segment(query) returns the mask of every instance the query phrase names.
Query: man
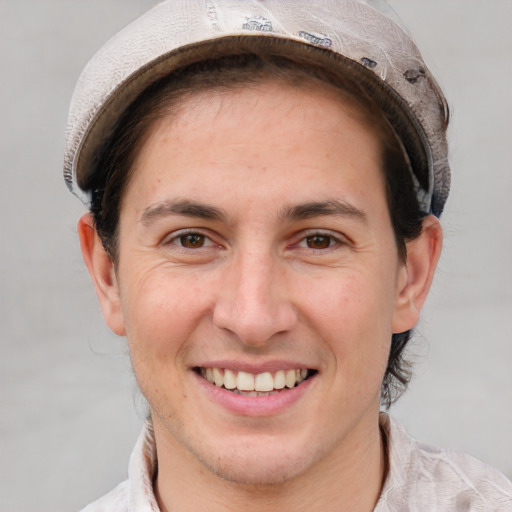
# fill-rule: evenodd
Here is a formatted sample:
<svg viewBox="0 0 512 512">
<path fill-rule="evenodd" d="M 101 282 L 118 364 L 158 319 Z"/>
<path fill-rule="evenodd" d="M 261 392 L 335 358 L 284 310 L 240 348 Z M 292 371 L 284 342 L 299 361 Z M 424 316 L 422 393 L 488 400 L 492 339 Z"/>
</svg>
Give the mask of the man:
<svg viewBox="0 0 512 512">
<path fill-rule="evenodd" d="M 229 510 L 242 507 L 248 510 L 431 510 L 476 510 L 510 506 L 510 483 L 494 470 L 466 456 L 425 448 L 408 438 L 399 425 L 379 413 L 380 400 L 392 401 L 392 386 L 408 381 L 402 353 L 427 295 L 441 248 L 440 215 L 448 192 L 449 170 L 446 161 L 446 106 L 441 93 L 409 37 L 386 16 L 363 2 L 342 1 L 335 3 L 239 2 L 215 4 L 164 2 L 107 45 L 86 70 L 73 101 L 65 174 L 71 188 L 90 195 L 90 211 L 78 223 L 82 249 L 109 327 L 127 338 L 136 379 L 150 406 L 151 417 L 132 456 L 130 479 L 87 510 Z"/>
</svg>

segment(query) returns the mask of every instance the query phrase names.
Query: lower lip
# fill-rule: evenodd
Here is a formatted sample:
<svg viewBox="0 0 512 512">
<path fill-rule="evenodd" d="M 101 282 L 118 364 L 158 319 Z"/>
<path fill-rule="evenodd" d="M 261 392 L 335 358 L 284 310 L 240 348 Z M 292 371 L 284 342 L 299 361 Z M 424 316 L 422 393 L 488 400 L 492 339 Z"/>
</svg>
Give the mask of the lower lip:
<svg viewBox="0 0 512 512">
<path fill-rule="evenodd" d="M 231 412 L 237 415 L 258 417 L 259 416 L 269 416 L 277 414 L 286 410 L 296 403 L 314 384 L 316 380 L 317 374 L 310 377 L 294 388 L 284 390 L 272 395 L 264 396 L 250 396 L 240 395 L 216 386 L 197 374 L 195 375 L 201 388 L 212 400 Z"/>
</svg>

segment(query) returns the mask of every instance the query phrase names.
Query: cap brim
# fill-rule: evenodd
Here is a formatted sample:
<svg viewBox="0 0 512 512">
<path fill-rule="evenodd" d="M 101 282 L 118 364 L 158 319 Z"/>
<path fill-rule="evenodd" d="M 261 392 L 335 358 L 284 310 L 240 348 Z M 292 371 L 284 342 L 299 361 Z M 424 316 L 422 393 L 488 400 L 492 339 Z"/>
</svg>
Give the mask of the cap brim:
<svg viewBox="0 0 512 512">
<path fill-rule="evenodd" d="M 419 122 L 405 101 L 389 86 L 363 65 L 332 51 L 297 41 L 272 35 L 253 35 L 249 36 L 226 36 L 184 46 L 163 55 L 144 66 L 121 83 L 107 98 L 90 123 L 77 152 L 78 159 L 75 163 L 76 182 L 82 190 L 89 190 L 97 166 L 98 150 L 110 134 L 118 119 L 129 105 L 151 84 L 178 69 L 204 60 L 250 53 L 265 56 L 282 56 L 299 62 L 303 65 L 324 66 L 330 70 L 335 70 L 344 74 L 346 80 L 351 81 L 367 92 L 379 106 L 396 133 L 404 148 L 412 170 L 422 189 L 430 196 L 432 184 L 430 173 L 432 166 L 432 158 L 427 138 Z"/>
</svg>

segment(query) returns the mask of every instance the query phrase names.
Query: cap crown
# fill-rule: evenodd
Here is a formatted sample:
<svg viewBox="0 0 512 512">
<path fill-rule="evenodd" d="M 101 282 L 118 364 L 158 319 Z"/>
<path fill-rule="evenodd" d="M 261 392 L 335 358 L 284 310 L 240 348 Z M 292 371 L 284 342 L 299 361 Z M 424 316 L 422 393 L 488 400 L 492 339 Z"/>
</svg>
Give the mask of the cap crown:
<svg viewBox="0 0 512 512">
<path fill-rule="evenodd" d="M 263 41 L 285 56 L 289 50 L 282 42 L 295 41 L 302 48 L 313 48 L 339 56 L 353 63 L 351 72 L 369 77 L 386 115 L 400 138 L 410 161 L 421 207 L 440 215 L 448 194 L 450 179 L 445 132 L 447 119 L 446 101 L 411 38 L 396 21 L 396 16 L 384 0 L 168 0 L 156 6 L 110 39 L 91 60 L 82 73 L 73 95 L 67 127 L 64 172 L 66 183 L 75 194 L 87 201 L 88 182 L 95 171 L 98 150 L 124 110 L 149 84 L 177 68 L 224 52 L 222 41 L 243 35 L 245 47 Z"/>
</svg>

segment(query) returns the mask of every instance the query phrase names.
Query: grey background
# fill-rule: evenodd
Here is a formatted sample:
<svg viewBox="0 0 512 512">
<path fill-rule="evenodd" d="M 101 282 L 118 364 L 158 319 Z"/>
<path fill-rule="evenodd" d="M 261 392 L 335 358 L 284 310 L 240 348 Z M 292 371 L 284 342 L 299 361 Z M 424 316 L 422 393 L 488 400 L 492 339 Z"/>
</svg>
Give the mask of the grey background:
<svg viewBox="0 0 512 512">
<path fill-rule="evenodd" d="M 79 251 L 75 225 L 84 208 L 65 188 L 61 176 L 63 137 L 69 100 L 79 72 L 96 49 L 116 31 L 157 2 L 152 0 L 0 0 L 0 489 L 0 512 L 77 510 L 125 478 L 128 457 L 139 430 L 144 409 L 136 393 L 124 341 L 107 332 Z M 391 2 L 414 34 L 452 105 L 453 118 L 450 130 L 453 191 L 442 220 L 445 230 L 445 248 L 436 279 L 413 348 L 418 365 L 411 388 L 393 410 L 413 435 L 427 442 L 466 451 L 494 465 L 512 478 L 512 150 L 512 58 L 512 0 L 396 0 Z"/>
</svg>

